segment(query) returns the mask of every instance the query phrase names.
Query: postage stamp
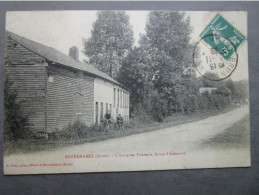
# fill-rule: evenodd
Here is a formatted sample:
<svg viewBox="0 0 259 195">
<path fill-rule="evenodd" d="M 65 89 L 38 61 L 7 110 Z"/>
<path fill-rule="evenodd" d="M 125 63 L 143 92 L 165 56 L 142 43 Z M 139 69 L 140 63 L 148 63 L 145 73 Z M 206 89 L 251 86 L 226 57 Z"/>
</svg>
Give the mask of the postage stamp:
<svg viewBox="0 0 259 195">
<path fill-rule="evenodd" d="M 220 54 L 224 59 L 229 60 L 232 55 L 235 51 L 245 40 L 245 36 L 234 27 L 224 18 L 219 14 L 217 14 L 212 21 L 211 21 L 200 35 L 201 38 Z"/>
<path fill-rule="evenodd" d="M 240 45 L 246 40 L 246 37 L 232 25 L 221 15 L 218 12 L 216 15 L 206 27 L 199 36 L 201 38 L 195 46 L 193 54 L 193 61 L 200 75 L 209 80 L 215 81 L 219 81 L 227 78 L 231 76 L 235 69 L 238 64 L 238 55 L 237 50 Z"/>
</svg>

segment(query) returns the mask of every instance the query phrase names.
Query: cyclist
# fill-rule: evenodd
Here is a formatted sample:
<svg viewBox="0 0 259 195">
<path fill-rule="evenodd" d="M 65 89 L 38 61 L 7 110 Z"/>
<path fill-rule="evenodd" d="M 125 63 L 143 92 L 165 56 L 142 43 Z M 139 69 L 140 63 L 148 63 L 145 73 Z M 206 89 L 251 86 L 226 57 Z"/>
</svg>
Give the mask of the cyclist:
<svg viewBox="0 0 259 195">
<path fill-rule="evenodd" d="M 117 118 L 117 123 L 119 128 L 123 128 L 123 123 L 124 121 L 120 113 L 119 116 Z"/>
<path fill-rule="evenodd" d="M 105 116 L 104 114 L 105 124 L 104 122 L 106 128 L 107 127 L 111 124 L 111 115 L 109 111 L 110 110 L 107 110 Z"/>
</svg>

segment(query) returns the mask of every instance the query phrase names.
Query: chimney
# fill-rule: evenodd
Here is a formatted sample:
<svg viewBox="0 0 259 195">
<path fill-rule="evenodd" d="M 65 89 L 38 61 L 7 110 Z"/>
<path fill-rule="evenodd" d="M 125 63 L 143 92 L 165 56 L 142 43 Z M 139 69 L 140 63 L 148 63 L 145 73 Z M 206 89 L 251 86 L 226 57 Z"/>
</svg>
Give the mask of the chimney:
<svg viewBox="0 0 259 195">
<path fill-rule="evenodd" d="M 74 60 L 79 61 L 79 49 L 75 46 L 74 46 L 70 48 L 69 51 L 69 56 L 73 58 Z"/>
</svg>

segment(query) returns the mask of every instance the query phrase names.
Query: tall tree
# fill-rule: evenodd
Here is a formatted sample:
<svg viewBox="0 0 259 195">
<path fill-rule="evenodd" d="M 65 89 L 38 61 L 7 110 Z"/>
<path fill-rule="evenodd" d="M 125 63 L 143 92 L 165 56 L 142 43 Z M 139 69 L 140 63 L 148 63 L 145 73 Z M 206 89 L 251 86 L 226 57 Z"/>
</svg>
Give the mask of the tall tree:
<svg viewBox="0 0 259 195">
<path fill-rule="evenodd" d="M 84 53 L 89 59 L 89 63 L 91 64 L 100 70 L 108 74 L 114 78 L 116 78 L 122 62 L 127 55 L 129 51 L 132 47 L 134 41 L 133 36 L 133 31 L 129 23 L 129 16 L 125 12 L 121 11 L 101 11 L 97 13 L 97 19 L 93 25 L 93 29 L 91 33 L 91 38 L 83 40 L 84 46 Z"/>
<path fill-rule="evenodd" d="M 188 19 L 183 12 L 163 11 L 153 11 L 149 14 L 146 26 L 146 34 L 141 37 L 140 41 L 140 45 L 144 50 L 148 51 L 148 57 L 152 60 L 149 60 L 154 74 L 153 82 L 160 95 L 167 100 L 168 107 L 168 112 L 164 112 L 164 115 L 168 115 L 174 110 L 183 110 L 184 105 L 180 102 L 185 98 L 182 97 L 188 93 L 188 86 L 193 72 L 191 51 L 190 36 L 191 30 L 189 17 Z"/>
<path fill-rule="evenodd" d="M 131 94 L 130 98 L 131 106 L 131 112 L 132 112 L 136 113 L 140 107 L 145 111 L 150 111 L 151 107 L 151 95 L 153 88 L 152 78 L 153 76 L 152 71 L 147 61 L 148 60 L 146 51 L 136 47 L 130 51 L 128 55 L 123 62 L 118 77 L 118 81 L 125 86 L 130 89 Z"/>
</svg>

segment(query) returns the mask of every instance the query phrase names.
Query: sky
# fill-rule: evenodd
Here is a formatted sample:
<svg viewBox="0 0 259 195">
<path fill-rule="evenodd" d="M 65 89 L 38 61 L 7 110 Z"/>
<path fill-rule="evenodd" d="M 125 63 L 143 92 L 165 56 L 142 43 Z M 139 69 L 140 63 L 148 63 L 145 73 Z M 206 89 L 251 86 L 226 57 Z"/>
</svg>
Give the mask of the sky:
<svg viewBox="0 0 259 195">
<path fill-rule="evenodd" d="M 82 39 L 91 37 L 92 26 L 96 19 L 96 11 L 22 11 L 7 12 L 6 19 L 6 30 L 8 30 L 19 35 L 43 44 L 54 48 L 68 55 L 69 48 L 76 45 L 81 52 L 83 48 Z M 217 13 L 218 12 L 198 12 L 193 11 L 189 12 L 186 12 L 186 16 L 190 17 L 191 24 L 193 31 L 191 37 L 191 41 L 194 43 L 200 39 L 199 35 Z M 138 45 L 139 35 L 145 33 L 145 25 L 149 11 L 126 11 L 130 18 L 130 24 L 132 27 L 134 33 L 135 45 Z M 248 79 L 247 62 L 248 62 L 247 55 L 247 42 L 246 42 L 238 48 L 239 60 L 238 66 L 231 77 L 234 80 Z M 221 14 L 234 26 L 247 37 L 247 16 L 245 12 L 222 12 Z M 79 55 L 81 61 L 85 58 L 82 52 Z"/>
</svg>

